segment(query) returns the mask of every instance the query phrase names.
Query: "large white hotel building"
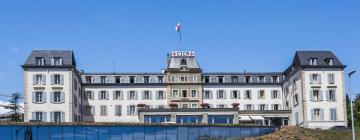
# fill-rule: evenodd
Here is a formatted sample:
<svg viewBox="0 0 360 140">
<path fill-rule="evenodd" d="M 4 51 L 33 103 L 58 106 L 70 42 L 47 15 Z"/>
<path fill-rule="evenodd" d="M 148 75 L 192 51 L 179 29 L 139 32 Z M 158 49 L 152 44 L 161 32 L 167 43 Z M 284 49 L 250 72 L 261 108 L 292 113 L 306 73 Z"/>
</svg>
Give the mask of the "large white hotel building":
<svg viewBox="0 0 360 140">
<path fill-rule="evenodd" d="M 236 72 L 232 73 L 226 72 L 203 72 L 196 59 L 194 52 L 190 51 L 174 51 L 168 54 L 167 64 L 166 68 L 158 73 L 110 73 L 96 72 L 88 73 L 77 69 L 73 50 L 33 50 L 23 66 L 24 75 L 25 121 L 40 120 L 44 122 L 132 122 L 155 123 L 220 123 L 252 125 L 297 125 L 305 127 L 326 129 L 336 126 L 347 126 L 346 116 L 344 66 L 340 61 L 331 51 L 297 51 L 290 66 L 282 72 Z"/>
</svg>

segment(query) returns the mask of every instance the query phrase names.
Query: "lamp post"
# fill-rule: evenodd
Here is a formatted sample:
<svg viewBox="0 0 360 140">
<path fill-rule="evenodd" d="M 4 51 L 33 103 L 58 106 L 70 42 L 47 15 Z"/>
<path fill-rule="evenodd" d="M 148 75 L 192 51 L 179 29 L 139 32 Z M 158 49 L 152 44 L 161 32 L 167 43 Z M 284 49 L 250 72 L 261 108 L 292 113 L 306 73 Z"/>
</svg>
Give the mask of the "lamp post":
<svg viewBox="0 0 360 140">
<path fill-rule="evenodd" d="M 351 76 L 357 71 L 353 70 L 348 73 L 349 79 L 349 87 L 350 101 L 351 113 L 351 117 L 352 123 L 351 121 L 352 125 L 352 139 L 355 140 L 355 136 L 354 123 L 353 108 L 352 94 L 351 87 Z"/>
</svg>

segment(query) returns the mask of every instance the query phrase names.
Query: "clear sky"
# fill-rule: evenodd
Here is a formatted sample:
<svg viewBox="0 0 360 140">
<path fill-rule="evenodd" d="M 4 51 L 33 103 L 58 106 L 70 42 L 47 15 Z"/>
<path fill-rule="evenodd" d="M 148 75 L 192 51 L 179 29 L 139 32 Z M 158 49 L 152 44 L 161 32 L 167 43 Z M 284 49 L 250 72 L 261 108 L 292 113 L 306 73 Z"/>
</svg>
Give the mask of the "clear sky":
<svg viewBox="0 0 360 140">
<path fill-rule="evenodd" d="M 360 92 L 360 6 L 360 1 L 334 0 L 244 0 L 230 0 L 226 1 L 212 0 L 203 0 L 173 1 L 169 0 L 119 1 L 108 1 L 96 2 L 91 0 L 31 1 L 0 1 L 0 66 L 0 93 L 10 93 L 23 90 L 23 77 L 20 65 L 24 63 L 32 49 L 74 49 L 79 69 L 83 69 L 88 72 L 109 72 L 113 70 L 112 62 L 116 61 L 116 70 L 120 72 L 159 72 L 166 65 L 166 53 L 178 49 L 177 35 L 174 29 L 177 22 L 182 22 L 182 28 L 183 50 L 195 50 L 197 58 L 204 71 L 211 72 L 240 72 L 245 71 L 262 72 L 283 71 L 290 65 L 296 50 L 331 50 L 347 65 L 347 69 L 355 69 L 359 70 L 353 79 L 354 92 Z M 8 100 L 0 97 L 0 100 Z"/>
</svg>

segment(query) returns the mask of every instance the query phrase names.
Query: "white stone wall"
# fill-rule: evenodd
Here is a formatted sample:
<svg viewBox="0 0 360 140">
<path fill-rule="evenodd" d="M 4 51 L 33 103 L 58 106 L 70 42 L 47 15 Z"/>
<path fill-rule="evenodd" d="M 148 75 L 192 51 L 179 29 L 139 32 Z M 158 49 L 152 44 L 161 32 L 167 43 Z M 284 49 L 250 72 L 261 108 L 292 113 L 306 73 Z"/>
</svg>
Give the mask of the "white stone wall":
<svg viewBox="0 0 360 140">
<path fill-rule="evenodd" d="M 292 110 L 291 117 L 289 124 L 292 125 L 302 125 L 304 122 L 303 102 L 301 101 L 303 101 L 302 97 L 303 97 L 302 91 L 302 87 L 301 70 L 297 71 L 292 75 L 286 81 L 283 85 L 284 94 L 285 98 L 284 103 L 285 105 L 287 100 L 288 104 L 288 110 Z M 295 95 L 299 96 L 298 97 L 298 104 L 295 105 Z M 285 96 L 286 92 L 286 87 L 288 91 L 287 96 Z M 299 120 L 296 120 L 296 113 L 297 115 L 297 119 Z"/>
<path fill-rule="evenodd" d="M 27 104 L 27 110 L 26 117 L 25 122 L 27 122 L 32 119 L 32 112 L 40 111 L 45 112 L 47 112 L 47 117 L 46 119 L 48 123 L 50 120 L 50 112 L 53 111 L 58 111 L 65 112 L 65 122 L 69 122 L 73 121 L 69 118 L 69 114 L 72 114 L 69 109 L 70 103 L 71 92 L 72 90 L 70 85 L 68 84 L 70 83 L 69 78 L 72 74 L 72 71 L 64 69 L 29 69 L 26 71 L 24 71 L 25 78 L 27 79 L 26 84 L 27 85 L 25 93 L 28 97 L 24 100 Z M 65 92 L 65 103 L 61 103 L 57 104 L 54 103 L 50 103 L 50 92 L 54 92 L 55 91 Z M 35 92 L 38 91 L 46 92 L 46 103 L 32 103 L 32 96 L 33 92 Z M 62 85 L 51 85 L 51 75 L 54 74 L 60 74 L 64 76 L 64 84 Z M 46 77 L 46 84 L 36 85 L 33 84 L 33 75 L 37 75 L 38 74 L 45 75 Z"/>
</svg>

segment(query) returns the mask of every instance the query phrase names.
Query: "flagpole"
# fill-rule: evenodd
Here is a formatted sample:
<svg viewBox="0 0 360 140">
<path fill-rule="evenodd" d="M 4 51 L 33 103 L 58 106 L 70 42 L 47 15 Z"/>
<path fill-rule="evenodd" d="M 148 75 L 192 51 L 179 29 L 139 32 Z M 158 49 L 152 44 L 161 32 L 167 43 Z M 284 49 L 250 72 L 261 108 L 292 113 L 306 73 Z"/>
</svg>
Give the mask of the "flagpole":
<svg viewBox="0 0 360 140">
<path fill-rule="evenodd" d="M 178 35 L 179 33 L 179 49 L 181 52 L 181 31 L 179 31 Z"/>
</svg>

